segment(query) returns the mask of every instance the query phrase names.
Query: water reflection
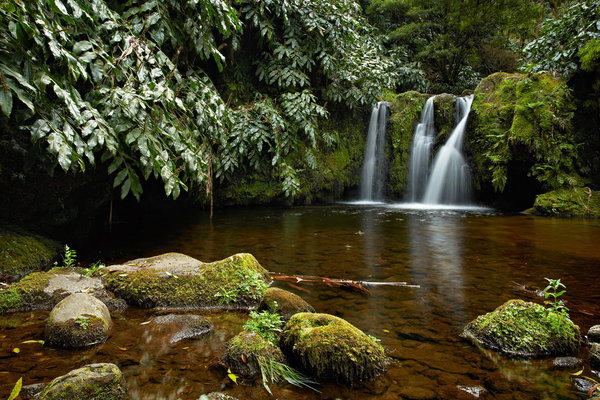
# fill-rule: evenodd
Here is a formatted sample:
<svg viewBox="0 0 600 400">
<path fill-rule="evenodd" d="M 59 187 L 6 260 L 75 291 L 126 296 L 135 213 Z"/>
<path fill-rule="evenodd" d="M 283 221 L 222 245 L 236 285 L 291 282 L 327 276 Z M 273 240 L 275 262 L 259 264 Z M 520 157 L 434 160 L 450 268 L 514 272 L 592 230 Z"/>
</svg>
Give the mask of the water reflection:
<svg viewBox="0 0 600 400">
<path fill-rule="evenodd" d="M 407 215 L 407 226 L 409 234 L 409 269 L 414 281 L 421 285 L 420 295 L 424 292 L 431 301 L 426 303 L 427 315 L 431 316 L 434 307 L 437 312 L 441 311 L 459 323 L 467 322 L 465 310 L 463 263 L 464 219 L 459 216 L 417 215 Z"/>
</svg>

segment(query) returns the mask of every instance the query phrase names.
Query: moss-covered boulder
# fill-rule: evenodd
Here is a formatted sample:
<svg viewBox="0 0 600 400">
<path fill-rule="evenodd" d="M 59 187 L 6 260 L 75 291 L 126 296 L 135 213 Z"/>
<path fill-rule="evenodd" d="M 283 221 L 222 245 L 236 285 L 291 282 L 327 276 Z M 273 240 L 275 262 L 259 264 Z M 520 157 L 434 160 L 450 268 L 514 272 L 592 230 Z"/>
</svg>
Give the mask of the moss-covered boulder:
<svg viewBox="0 0 600 400">
<path fill-rule="evenodd" d="M 120 370 L 116 365 L 108 363 L 89 364 L 88 365 L 70 372 L 53 380 L 47 385 L 39 396 L 39 400 L 73 400 L 77 399 L 94 400 L 125 400 L 130 398 L 127 393 L 125 380 Z"/>
<path fill-rule="evenodd" d="M 560 189 L 539 195 L 536 197 L 533 208 L 534 213 L 549 216 L 559 216 L 592 217 L 596 218 L 600 217 L 600 192 L 596 192 L 586 187 L 585 188 L 581 188 Z"/>
<path fill-rule="evenodd" d="M 82 293 L 75 293 L 65 298 L 54 307 L 49 316 L 45 328 L 44 335 L 46 344 L 51 347 L 73 349 L 82 348 L 105 342 L 107 340 L 112 324 L 111 316 L 106 305 L 96 298 L 90 295 Z"/>
<path fill-rule="evenodd" d="M 299 313 L 292 316 L 285 326 L 281 335 L 280 343 L 283 350 L 295 363 L 299 364 L 318 379 L 328 379 L 350 383 L 372 379 L 384 371 L 387 361 L 383 347 L 374 339 L 341 318 L 327 314 Z"/>
<path fill-rule="evenodd" d="M 391 144 L 388 154 L 389 161 L 388 168 L 388 178 L 386 192 L 390 197 L 400 198 L 403 194 L 407 181 L 409 164 L 410 150 L 415 127 L 419 122 L 422 110 L 429 95 L 424 94 L 414 91 L 409 91 L 389 98 L 390 104 L 390 115 L 388 129 L 388 139 Z"/>
<path fill-rule="evenodd" d="M 281 349 L 265 339 L 255 332 L 243 331 L 231 339 L 227 344 L 225 352 L 223 356 L 223 363 L 234 373 L 244 378 L 252 379 L 261 375 L 260 363 L 269 360 L 273 360 L 282 363 L 286 361 Z"/>
<path fill-rule="evenodd" d="M 143 308 L 167 307 L 176 308 L 214 308 L 233 309 L 254 308 L 260 304 L 270 278 L 268 273 L 251 254 L 244 253 L 236 254 L 220 261 L 205 263 L 191 257 L 177 253 L 169 253 L 157 256 L 133 260 L 120 265 L 114 265 L 104 268 L 102 278 L 108 289 L 132 305 Z"/>
<path fill-rule="evenodd" d="M 549 311 L 539 304 L 517 300 L 509 300 L 494 311 L 478 317 L 466 326 L 461 336 L 487 348 L 498 351 L 510 356 L 525 357 L 541 357 L 573 354 L 580 348 L 580 336 L 579 327 L 566 317 Z"/>
<path fill-rule="evenodd" d="M 57 242 L 41 236 L 28 233 L 21 231 L 18 232 L 0 227 L 0 279 L 17 280 L 31 272 L 41 270 L 48 270 L 59 257 L 61 249 L 61 245 Z"/>
<path fill-rule="evenodd" d="M 476 189 L 490 192 L 506 192 L 507 196 L 516 194 L 532 202 L 534 195 L 546 190 L 550 190 L 578 184 L 582 181 L 575 169 L 575 161 L 577 157 L 577 146 L 572 123 L 574 107 L 570 89 L 564 81 L 548 73 L 528 74 L 511 74 L 499 72 L 491 75 L 481 81 L 475 90 L 469 131 L 466 137 L 466 149 L 473 168 L 473 182 Z"/>
<path fill-rule="evenodd" d="M 107 305 L 109 309 L 121 309 L 127 306 L 123 300 L 118 299 L 111 293 L 107 291 L 99 278 L 85 276 L 82 269 L 55 268 L 49 271 L 31 273 L 19 281 L 6 287 L 0 287 L 0 314 L 36 310 L 51 310 L 57 303 L 71 294 L 85 292 L 93 295 Z"/>
<path fill-rule="evenodd" d="M 265 293 L 264 299 L 259 308 L 259 310 L 273 310 L 282 316 L 282 318 L 286 321 L 290 319 L 292 315 L 302 312 L 309 312 L 314 313 L 315 309 L 308 303 L 299 296 L 286 290 L 278 288 L 268 288 Z"/>
<path fill-rule="evenodd" d="M 142 337 L 147 343 L 156 341 L 160 341 L 165 344 L 173 344 L 186 339 L 194 339 L 202 336 L 208 333 L 213 329 L 213 325 L 210 320 L 199 315 L 186 315 L 169 314 L 156 317 L 144 325 L 145 331 Z"/>
</svg>

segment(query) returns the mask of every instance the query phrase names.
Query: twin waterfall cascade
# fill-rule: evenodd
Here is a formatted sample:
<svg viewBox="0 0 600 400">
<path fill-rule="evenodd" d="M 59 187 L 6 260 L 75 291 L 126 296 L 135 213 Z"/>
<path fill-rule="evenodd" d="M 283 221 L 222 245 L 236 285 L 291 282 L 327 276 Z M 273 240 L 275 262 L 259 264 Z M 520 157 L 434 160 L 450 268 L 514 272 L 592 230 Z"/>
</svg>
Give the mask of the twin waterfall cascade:
<svg viewBox="0 0 600 400">
<path fill-rule="evenodd" d="M 434 160 L 432 170 L 428 180 L 423 199 L 423 203 L 433 205 L 467 205 L 471 203 L 471 181 L 470 170 L 462 151 L 467 122 L 473 100 L 473 95 L 457 98 L 456 103 L 457 117 L 458 123 L 453 130 L 444 146 L 438 152 Z"/>
<path fill-rule="evenodd" d="M 386 128 L 388 117 L 389 103 L 381 101 L 372 110 L 368 133 L 362 170 L 360 189 L 360 197 L 361 201 L 383 201 L 384 197 L 385 176 L 386 172 L 385 163 L 385 152 L 384 154 Z"/>
<path fill-rule="evenodd" d="M 431 96 L 426 102 L 421 114 L 421 119 L 418 125 L 416 126 L 410 153 L 410 158 L 408 184 L 407 193 L 407 200 L 412 203 L 418 202 L 423 198 L 429 175 L 429 167 L 432 147 L 435 140 L 436 133 L 434 123 L 434 102 L 435 96 Z"/>
</svg>

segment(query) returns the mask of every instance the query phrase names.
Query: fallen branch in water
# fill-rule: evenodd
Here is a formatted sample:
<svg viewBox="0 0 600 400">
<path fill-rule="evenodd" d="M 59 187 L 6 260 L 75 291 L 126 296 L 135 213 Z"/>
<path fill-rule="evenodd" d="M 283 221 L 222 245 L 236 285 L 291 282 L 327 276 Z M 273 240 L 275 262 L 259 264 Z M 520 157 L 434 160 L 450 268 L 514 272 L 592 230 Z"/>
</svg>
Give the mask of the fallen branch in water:
<svg viewBox="0 0 600 400">
<path fill-rule="evenodd" d="M 370 291 L 364 286 L 397 286 L 413 288 L 420 288 L 420 285 L 409 284 L 406 282 L 382 282 L 360 281 L 341 279 L 337 279 L 319 276 L 299 275 L 289 275 L 281 273 L 270 272 L 271 278 L 274 280 L 283 281 L 295 284 L 293 287 L 300 288 L 296 285 L 303 282 L 310 283 L 321 283 L 331 287 L 339 287 L 353 290 L 370 295 Z"/>
</svg>

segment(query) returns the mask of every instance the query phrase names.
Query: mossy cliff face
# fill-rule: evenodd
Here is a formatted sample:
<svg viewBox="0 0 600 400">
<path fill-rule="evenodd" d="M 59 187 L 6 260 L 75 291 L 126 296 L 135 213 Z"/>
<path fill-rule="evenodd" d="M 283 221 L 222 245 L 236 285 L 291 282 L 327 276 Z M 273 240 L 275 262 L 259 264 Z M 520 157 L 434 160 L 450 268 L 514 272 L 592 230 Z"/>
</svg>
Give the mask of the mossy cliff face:
<svg viewBox="0 0 600 400">
<path fill-rule="evenodd" d="M 512 356 L 523 357 L 541 357 L 559 355 L 569 355 L 575 353 L 580 347 L 580 334 L 578 326 L 564 316 L 547 311 L 542 305 L 520 300 L 510 300 L 492 312 L 478 317 L 466 326 L 461 336 L 487 348 Z"/>
<path fill-rule="evenodd" d="M 436 139 L 434 145 L 434 154 L 436 154 L 438 149 L 443 146 L 449 137 L 455 125 L 455 106 L 456 96 L 451 94 L 444 93 L 435 96 L 434 101 L 434 123 L 436 131 Z"/>
<path fill-rule="evenodd" d="M 571 216 L 600 218 L 600 192 L 593 191 L 588 187 L 583 188 L 561 189 L 542 194 L 536 197 L 533 209 L 534 213 L 542 215 L 567 217 Z"/>
<path fill-rule="evenodd" d="M 575 169 L 577 150 L 572 124 L 574 107 L 570 90 L 565 82 L 546 73 L 526 75 L 519 74 L 495 73 L 482 80 L 475 90 L 469 131 L 466 138 L 466 145 L 469 158 L 473 167 L 473 181 L 475 189 L 490 192 L 512 192 L 522 190 L 524 194 L 532 190 L 549 190 L 578 185 L 582 182 Z"/>
<path fill-rule="evenodd" d="M 374 378 L 384 370 L 387 362 L 384 350 L 374 339 L 343 319 L 327 314 L 299 313 L 292 316 L 285 326 L 280 339 L 281 346 L 285 353 L 319 379 L 330 379 L 350 383 Z"/>
<path fill-rule="evenodd" d="M 408 174 L 410 151 L 414 130 L 420 119 L 421 113 L 428 96 L 414 91 L 410 91 L 392 96 L 386 99 L 390 102 L 390 116 L 388 126 L 388 141 L 390 150 L 388 154 L 389 159 L 388 168 L 388 178 L 386 190 L 386 194 L 390 197 L 395 198 L 401 198 L 403 194 L 407 182 Z"/>
<path fill-rule="evenodd" d="M 17 232 L 0 227 L 0 278 L 7 277 L 10 279 L 19 279 L 29 273 L 38 270 L 45 270 L 50 268 L 54 261 L 58 260 L 61 247 L 59 243 L 44 237 L 23 232 Z"/>
<path fill-rule="evenodd" d="M 218 187 L 216 191 L 217 203 L 228 205 L 269 204 L 307 204 L 332 202 L 341 198 L 344 192 L 359 185 L 360 173 L 363 157 L 368 121 L 367 115 L 360 110 L 344 116 L 333 116 L 329 119 L 321 122 L 317 142 L 317 149 L 310 148 L 303 143 L 298 143 L 293 152 L 286 157 L 286 162 L 296 170 L 301 192 L 293 197 L 286 197 L 283 191 L 282 183 L 276 172 L 247 174 L 242 171 L 228 184 Z"/>
<path fill-rule="evenodd" d="M 207 263 L 202 262 L 191 257 L 176 253 L 169 253 L 158 256 L 130 261 L 124 264 L 106 267 L 103 271 L 103 280 L 107 288 L 132 305 L 143 308 L 166 307 L 195 308 L 205 308 L 212 307 L 228 309 L 253 308 L 260 304 L 269 281 L 269 274 L 251 254 L 243 253 L 233 255 L 223 260 Z"/>
</svg>

